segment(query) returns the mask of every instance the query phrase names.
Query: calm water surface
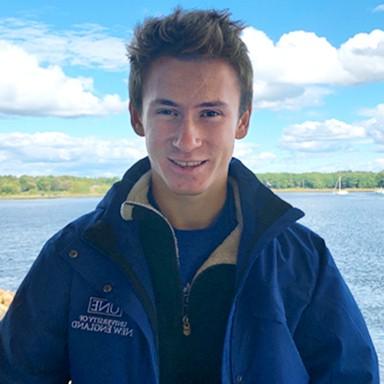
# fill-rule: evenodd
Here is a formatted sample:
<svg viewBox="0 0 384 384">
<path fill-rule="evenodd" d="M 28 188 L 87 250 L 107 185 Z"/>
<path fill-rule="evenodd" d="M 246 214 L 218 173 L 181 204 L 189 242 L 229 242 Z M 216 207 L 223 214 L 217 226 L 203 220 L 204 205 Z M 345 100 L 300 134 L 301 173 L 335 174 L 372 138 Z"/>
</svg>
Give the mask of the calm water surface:
<svg viewBox="0 0 384 384">
<path fill-rule="evenodd" d="M 384 377 L 384 281 L 383 277 L 384 267 L 384 195 L 369 193 L 355 193 L 344 196 L 321 193 L 285 193 L 279 195 L 307 213 L 301 221 L 325 238 L 344 277 L 352 291 L 365 317 L 381 361 L 381 376 Z M 62 199 L 44 200 L 0 201 L 0 288 L 15 290 L 20 283 L 45 241 L 64 225 L 80 215 L 93 209 L 98 201 L 95 197 L 83 199 Z"/>
</svg>

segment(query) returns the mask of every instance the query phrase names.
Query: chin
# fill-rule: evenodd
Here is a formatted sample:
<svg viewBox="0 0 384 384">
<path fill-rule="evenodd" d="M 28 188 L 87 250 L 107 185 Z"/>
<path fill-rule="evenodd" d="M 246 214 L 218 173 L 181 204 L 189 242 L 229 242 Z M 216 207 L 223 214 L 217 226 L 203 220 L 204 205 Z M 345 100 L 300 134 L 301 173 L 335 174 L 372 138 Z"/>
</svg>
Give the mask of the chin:
<svg viewBox="0 0 384 384">
<path fill-rule="evenodd" d="M 203 194 L 205 191 L 205 189 L 199 188 L 170 188 L 170 189 L 175 195 L 184 196 L 197 196 Z"/>
</svg>

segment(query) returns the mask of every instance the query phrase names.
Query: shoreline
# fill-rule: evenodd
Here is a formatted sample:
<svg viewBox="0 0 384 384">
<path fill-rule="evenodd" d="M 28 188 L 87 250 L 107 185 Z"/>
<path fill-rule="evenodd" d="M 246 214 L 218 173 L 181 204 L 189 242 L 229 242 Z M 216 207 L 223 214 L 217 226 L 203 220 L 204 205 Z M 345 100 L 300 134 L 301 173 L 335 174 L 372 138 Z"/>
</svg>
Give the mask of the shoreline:
<svg viewBox="0 0 384 384">
<path fill-rule="evenodd" d="M 28 195 L 21 194 L 11 195 L 0 195 L 0 200 L 27 200 L 50 199 L 79 198 L 102 198 L 106 193 L 99 193 L 73 194 L 69 193 L 67 194 L 44 194 L 38 195 L 34 194 Z M 270 188 L 275 193 L 283 192 L 284 193 L 288 192 L 297 193 L 333 193 L 335 189 L 297 188 Z M 345 191 L 352 193 L 377 193 L 377 188 L 346 188 Z"/>
<path fill-rule="evenodd" d="M 334 193 L 334 189 L 320 189 L 312 188 L 314 189 L 292 188 L 283 188 L 279 189 L 271 188 L 272 191 L 276 193 L 281 192 L 293 192 L 314 193 L 328 193 L 332 194 Z M 346 189 L 342 189 L 350 193 L 376 193 L 377 188 L 344 188 Z"/>
<path fill-rule="evenodd" d="M 22 195 L 19 194 L 15 195 L 0 195 L 0 200 L 24 200 L 55 199 L 76 198 L 100 198 L 104 196 L 104 194 L 58 194 L 50 195 L 46 194 L 42 195 Z"/>
</svg>

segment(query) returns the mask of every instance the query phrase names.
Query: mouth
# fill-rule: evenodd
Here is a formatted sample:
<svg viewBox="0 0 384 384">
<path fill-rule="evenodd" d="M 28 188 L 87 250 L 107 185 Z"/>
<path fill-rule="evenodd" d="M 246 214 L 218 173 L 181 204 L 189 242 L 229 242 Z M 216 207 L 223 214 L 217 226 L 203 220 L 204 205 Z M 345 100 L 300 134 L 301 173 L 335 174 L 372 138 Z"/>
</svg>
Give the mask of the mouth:
<svg viewBox="0 0 384 384">
<path fill-rule="evenodd" d="M 207 162 L 207 160 L 197 161 L 184 161 L 172 159 L 169 159 L 173 164 L 181 168 L 186 169 L 191 169 L 199 167 Z"/>
</svg>

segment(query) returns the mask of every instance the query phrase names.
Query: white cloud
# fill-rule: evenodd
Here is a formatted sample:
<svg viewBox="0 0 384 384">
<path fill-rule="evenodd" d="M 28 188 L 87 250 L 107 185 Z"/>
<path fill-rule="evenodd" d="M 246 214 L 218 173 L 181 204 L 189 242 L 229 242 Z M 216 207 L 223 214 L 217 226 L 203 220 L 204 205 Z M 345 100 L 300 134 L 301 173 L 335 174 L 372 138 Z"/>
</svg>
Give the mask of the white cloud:
<svg viewBox="0 0 384 384">
<path fill-rule="evenodd" d="M 339 52 L 340 60 L 344 67 L 353 77 L 353 83 L 380 81 L 384 80 L 384 30 L 375 30 L 369 33 L 361 33 L 357 34 L 351 38 L 340 47 Z"/>
<path fill-rule="evenodd" d="M 236 141 L 235 145 L 234 156 L 238 158 L 243 162 L 252 170 L 257 170 L 269 165 L 277 160 L 277 157 L 274 153 L 266 151 L 260 151 L 259 145 L 255 143 L 247 141 Z"/>
<path fill-rule="evenodd" d="M 116 37 L 110 35 L 108 30 L 97 24 L 83 24 L 75 26 L 70 30 L 53 30 L 48 25 L 29 20 L 25 20 L 13 18 L 7 18 L 5 19 L 0 19 L 0 38 L 17 45 L 37 57 L 40 62 L 45 63 L 66 66 L 65 65 L 89 67 L 97 67 L 108 70 L 127 70 L 128 64 L 125 53 L 125 42 L 123 39 Z"/>
<path fill-rule="evenodd" d="M 0 134 L 0 174 L 33 174 L 37 175 L 50 174 L 61 174 L 84 175 L 88 176 L 119 175 L 135 161 L 146 155 L 144 140 L 140 139 L 111 139 L 107 140 L 93 137 L 75 137 L 59 132 L 43 132 L 31 134 L 17 132 Z"/>
<path fill-rule="evenodd" d="M 384 31 L 377 29 L 369 33 L 360 33 L 347 40 L 340 48 L 336 48 L 323 37 L 318 36 L 312 32 L 294 31 L 285 34 L 275 43 L 263 32 L 250 27 L 243 32 L 243 38 L 249 50 L 256 78 L 269 83 L 297 85 L 345 85 L 380 79 L 384 80 Z"/>
<path fill-rule="evenodd" d="M 65 174 L 88 176 L 99 176 L 122 175 L 127 168 L 139 159 L 146 156 L 145 140 L 137 137 L 124 139 L 105 139 L 93 137 L 76 137 L 60 132 L 51 132 L 24 133 L 20 132 L 6 133 L 0 133 L 0 174 L 11 174 L 15 175 L 28 174 L 32 175 Z M 267 167 L 276 162 L 277 157 L 274 153 L 260 150 L 259 146 L 255 143 L 237 140 L 234 155 L 240 159 L 249 167 L 256 170 Z"/>
<path fill-rule="evenodd" d="M 247 141 L 241 140 L 236 140 L 235 143 L 234 156 L 236 157 L 243 158 L 247 156 L 255 156 L 257 152 L 258 153 L 259 149 L 259 145 L 255 143 Z"/>
<path fill-rule="evenodd" d="M 95 115 L 103 115 L 120 112 L 125 109 L 126 102 L 122 101 L 118 95 L 107 95 L 103 97 L 99 97 L 94 94 L 92 79 L 81 77 L 68 77 L 59 66 L 55 65 L 44 67 L 40 64 L 36 57 L 28 53 L 24 49 L 4 41 L 0 41 L 0 114 L 7 115 L 51 116 L 66 117 L 75 117 Z"/>
<path fill-rule="evenodd" d="M 0 174 L 11 174 L 16 175 L 27 174 L 32 175 L 67 174 L 81 176 L 120 176 L 136 161 L 146 155 L 145 142 L 142 138 L 135 137 L 123 139 L 105 139 L 93 137 L 78 137 L 58 132 L 41 132 L 30 134 L 18 132 L 11 133 L 0 133 Z M 331 171 L 337 169 L 347 169 L 358 166 L 355 160 L 351 161 L 353 154 L 344 152 L 342 156 L 328 156 L 324 165 L 324 159 L 320 151 L 318 156 L 310 151 L 302 151 L 300 148 L 285 158 L 270 151 L 261 150 L 258 144 L 251 141 L 237 141 L 234 155 L 255 172 L 278 171 L 309 171 L 314 169 L 326 171 Z M 377 159 L 374 163 L 372 159 L 372 169 L 377 170 L 383 169 L 383 159 Z M 361 164 L 361 169 L 367 168 L 368 160 Z M 344 137 L 345 133 L 338 132 L 337 137 Z M 358 140 L 361 135 L 357 132 L 353 133 Z"/>
<path fill-rule="evenodd" d="M 292 31 L 284 34 L 275 42 L 262 31 L 249 27 L 243 31 L 243 38 L 248 46 L 255 73 L 255 108 L 276 110 L 285 109 L 297 109 L 321 105 L 325 96 L 332 93 L 335 86 L 346 86 L 358 83 L 384 80 L 384 31 L 378 29 L 368 33 L 360 33 L 353 36 L 339 47 L 334 46 L 324 37 L 305 31 Z M 130 31 L 112 31 L 96 24 L 85 24 L 74 26 L 69 30 L 59 30 L 38 22 L 13 18 L 0 19 L 0 38 L 36 58 L 41 68 L 49 69 L 69 66 L 101 69 L 127 72 L 128 64 L 125 53 L 125 44 L 128 40 Z M 109 111 L 108 100 L 97 100 L 87 97 L 84 105 L 97 105 L 96 109 L 101 110 L 100 102 Z M 84 80 L 77 78 L 77 86 L 89 92 L 89 79 Z M 113 33 L 123 35 L 124 38 L 113 36 Z"/>
<path fill-rule="evenodd" d="M 309 152 L 328 152 L 342 149 L 346 149 L 350 147 L 351 143 L 357 140 L 361 141 L 367 137 L 366 129 L 362 126 L 358 125 L 353 125 L 334 119 L 322 121 L 307 121 L 300 124 L 296 124 L 284 129 L 280 144 L 283 148 L 296 151 Z"/>
<path fill-rule="evenodd" d="M 375 143 L 376 143 L 383 147 L 382 148 L 384 151 L 384 127 L 382 126 L 381 128 L 377 127 L 372 127 L 369 131 L 369 135 L 374 139 Z"/>
<path fill-rule="evenodd" d="M 379 4 L 381 5 L 376 6 L 373 11 L 374 12 L 384 12 L 384 4 Z"/>
<path fill-rule="evenodd" d="M 325 96 L 333 92 L 329 89 L 324 87 L 314 86 L 305 86 L 283 83 L 269 83 L 261 81 L 255 81 L 254 86 L 254 105 L 257 109 L 286 110 L 298 110 L 307 107 L 321 105 Z"/>
<path fill-rule="evenodd" d="M 375 161 L 376 169 L 379 168 L 379 170 L 384 170 L 384 158 L 377 158 Z"/>
<path fill-rule="evenodd" d="M 321 104 L 323 97 L 331 92 L 324 85 L 328 86 L 336 77 L 347 78 L 348 74 L 344 72 L 337 60 L 337 52 L 329 43 L 313 34 L 301 31 L 284 34 L 276 44 L 263 32 L 251 27 L 243 31 L 243 38 L 248 48 L 254 71 L 254 104 L 256 108 L 277 110 L 284 109 L 298 109 L 309 106 L 313 106 Z"/>
<path fill-rule="evenodd" d="M 384 119 L 384 102 L 383 104 L 379 104 L 374 108 L 367 108 L 362 110 L 361 113 L 364 117 L 365 116 L 371 117 L 379 119 L 381 118 Z"/>
<path fill-rule="evenodd" d="M 370 118 L 362 122 L 363 125 L 366 129 L 368 136 L 372 138 L 375 144 L 379 145 L 379 151 L 384 151 L 384 104 L 379 104 L 374 108 L 370 109 L 366 109 L 360 112 L 363 115 Z"/>
<path fill-rule="evenodd" d="M 255 74 L 255 107 L 273 109 L 297 109 L 321 104 L 323 97 L 332 92 L 331 88 L 338 86 L 345 86 L 365 82 L 384 80 L 384 31 L 380 30 L 355 35 L 338 48 L 334 46 L 323 37 L 318 36 L 311 32 L 295 31 L 284 34 L 275 44 L 265 33 L 249 26 L 243 33 L 243 39 L 248 47 Z"/>
<path fill-rule="evenodd" d="M 295 31 L 284 34 L 276 44 L 264 33 L 251 27 L 244 31 L 243 38 L 248 47 L 256 76 L 260 76 L 265 80 L 282 83 L 297 84 L 324 84 L 344 81 L 349 78 L 349 74 L 345 72 L 338 59 L 337 49 L 332 46 L 325 38 L 319 37 L 314 33 L 302 31 Z"/>
</svg>

